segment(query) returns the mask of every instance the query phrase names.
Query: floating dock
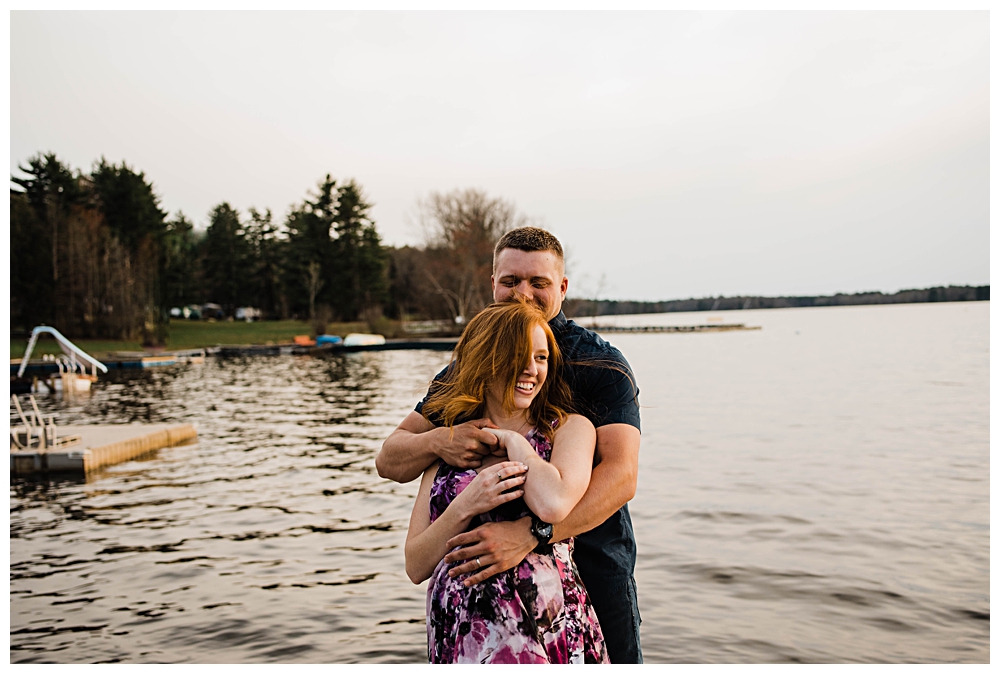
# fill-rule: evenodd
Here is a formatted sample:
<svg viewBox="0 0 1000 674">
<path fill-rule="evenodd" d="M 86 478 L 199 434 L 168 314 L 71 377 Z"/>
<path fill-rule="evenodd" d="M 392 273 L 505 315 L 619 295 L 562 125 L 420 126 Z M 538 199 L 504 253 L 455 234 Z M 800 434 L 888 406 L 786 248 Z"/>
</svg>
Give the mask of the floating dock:
<svg viewBox="0 0 1000 674">
<path fill-rule="evenodd" d="M 154 424 L 124 424 L 120 425 L 104 425 L 58 426 L 59 437 L 80 436 L 80 442 L 66 447 L 34 448 L 12 450 L 10 456 L 10 470 L 12 475 L 44 474 L 54 472 L 85 474 L 101 468 L 138 458 L 163 448 L 187 443 L 197 438 L 197 432 L 192 425 Z"/>
<path fill-rule="evenodd" d="M 222 357 L 267 356 L 290 355 L 310 355 L 396 350 L 426 350 L 453 351 L 459 338 L 427 338 L 423 339 L 387 339 L 384 344 L 354 345 L 334 344 L 330 343 L 311 346 L 289 344 L 267 345 L 226 345 L 206 349 L 207 354 Z"/>
<path fill-rule="evenodd" d="M 113 352 L 101 360 L 102 365 L 108 369 L 143 369 L 191 363 L 195 364 L 203 363 L 206 355 L 206 349 L 191 350 L 154 354 L 143 352 Z M 59 367 L 56 362 L 42 359 L 32 359 L 24 368 L 23 374 L 35 376 L 59 373 Z M 10 374 L 16 376 L 21 367 L 22 358 L 10 358 Z"/>
<path fill-rule="evenodd" d="M 191 363 L 203 363 L 206 353 L 204 349 L 189 350 L 157 353 L 137 352 L 112 352 L 102 361 L 108 368 L 138 368 L 142 369 Z"/>
<path fill-rule="evenodd" d="M 678 333 L 711 332 L 748 330 L 760 330 L 762 326 L 747 326 L 743 324 L 716 324 L 712 325 L 676 326 L 589 326 L 590 330 L 601 333 Z"/>
</svg>

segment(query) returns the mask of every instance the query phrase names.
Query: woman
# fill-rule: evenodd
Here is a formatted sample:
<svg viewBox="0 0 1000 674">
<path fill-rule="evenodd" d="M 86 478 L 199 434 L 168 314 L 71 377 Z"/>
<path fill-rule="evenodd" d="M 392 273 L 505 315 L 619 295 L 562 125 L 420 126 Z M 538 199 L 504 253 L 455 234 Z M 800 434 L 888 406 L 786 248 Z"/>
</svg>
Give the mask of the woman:
<svg viewBox="0 0 1000 674">
<path fill-rule="evenodd" d="M 405 550 L 407 574 L 415 584 L 430 578 L 427 601 L 429 661 L 452 663 L 523 663 L 608 662 L 598 620 L 572 560 L 572 539 L 556 543 L 546 552 L 532 552 L 516 567 L 468 588 L 464 578 L 449 576 L 451 566 L 443 562 L 447 540 L 486 521 L 511 521 L 533 513 L 544 522 L 555 523 L 565 518 L 583 495 L 589 483 L 596 437 L 593 425 L 582 416 L 567 413 L 569 394 L 565 384 L 557 377 L 560 353 L 542 312 L 526 302 L 509 302 L 489 306 L 470 322 L 458 344 L 447 381 L 440 386 L 422 408 L 427 432 L 435 427 L 430 418 L 450 428 L 468 418 L 488 417 L 497 425 L 498 451 L 484 459 L 479 469 L 461 470 L 439 462 L 425 471 L 411 517 Z"/>
</svg>

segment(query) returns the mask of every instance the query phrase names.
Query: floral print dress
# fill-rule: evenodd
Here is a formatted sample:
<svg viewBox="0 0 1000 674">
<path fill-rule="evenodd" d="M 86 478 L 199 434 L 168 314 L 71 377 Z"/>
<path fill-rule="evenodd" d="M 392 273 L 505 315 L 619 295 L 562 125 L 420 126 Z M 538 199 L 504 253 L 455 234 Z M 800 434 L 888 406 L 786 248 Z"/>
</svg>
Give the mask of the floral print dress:
<svg viewBox="0 0 1000 674">
<path fill-rule="evenodd" d="M 573 544 L 571 540 L 552 544 L 552 552 L 547 554 L 531 553 L 517 566 L 468 588 L 461 584 L 466 576 L 450 578 L 447 571 L 458 564 L 439 563 L 429 581 L 427 596 L 428 657 L 431 663 L 608 663 L 608 657 L 597 617 L 572 558 Z M 432 523 L 476 476 L 475 470 L 461 470 L 442 463 L 432 485 L 430 497 L 430 518 Z M 518 498 L 472 520 L 470 529 L 484 522 L 511 521 L 531 514 L 523 500 Z M 548 462 L 551 455 L 551 443 L 536 429 L 532 429 L 526 437 L 539 455 Z"/>
</svg>

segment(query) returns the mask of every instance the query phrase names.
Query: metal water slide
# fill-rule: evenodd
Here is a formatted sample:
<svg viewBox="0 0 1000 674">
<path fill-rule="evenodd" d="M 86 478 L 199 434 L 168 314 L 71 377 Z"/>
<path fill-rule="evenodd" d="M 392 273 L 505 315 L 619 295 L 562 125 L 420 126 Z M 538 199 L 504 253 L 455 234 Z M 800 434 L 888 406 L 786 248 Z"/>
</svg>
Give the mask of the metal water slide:
<svg viewBox="0 0 1000 674">
<path fill-rule="evenodd" d="M 96 375 L 98 370 L 105 373 L 108 371 L 106 366 L 75 345 L 54 328 L 49 326 L 37 326 L 33 330 L 26 350 L 21 360 L 21 364 L 16 375 L 21 378 L 29 362 L 30 357 L 39 335 L 44 334 L 49 334 L 53 336 L 69 359 L 73 366 L 81 361 L 91 366 L 92 374 Z"/>
</svg>

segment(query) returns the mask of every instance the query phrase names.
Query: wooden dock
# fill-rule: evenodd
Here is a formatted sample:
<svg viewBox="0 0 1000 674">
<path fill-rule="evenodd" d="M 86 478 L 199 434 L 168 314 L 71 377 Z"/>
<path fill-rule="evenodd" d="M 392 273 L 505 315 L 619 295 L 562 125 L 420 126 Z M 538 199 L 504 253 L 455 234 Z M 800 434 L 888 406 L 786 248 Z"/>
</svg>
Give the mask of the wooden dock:
<svg viewBox="0 0 1000 674">
<path fill-rule="evenodd" d="M 154 424 L 124 424 L 110 425 L 57 426 L 59 437 L 80 436 L 81 442 L 65 447 L 54 447 L 40 450 L 36 448 L 11 451 L 10 470 L 12 475 L 42 474 L 52 472 L 84 474 L 105 467 L 138 458 L 162 448 L 186 443 L 197 438 L 197 432 L 192 425 Z"/>
</svg>

